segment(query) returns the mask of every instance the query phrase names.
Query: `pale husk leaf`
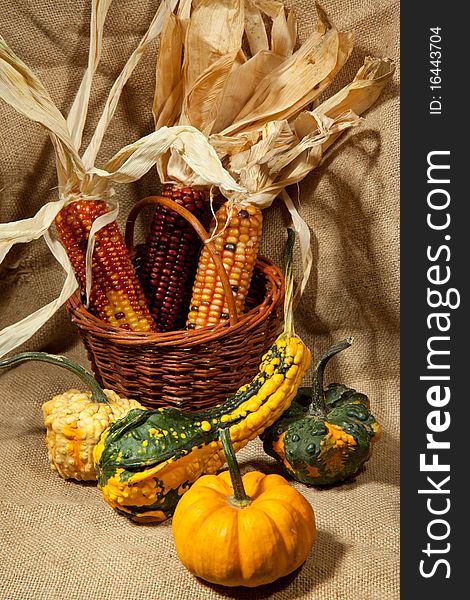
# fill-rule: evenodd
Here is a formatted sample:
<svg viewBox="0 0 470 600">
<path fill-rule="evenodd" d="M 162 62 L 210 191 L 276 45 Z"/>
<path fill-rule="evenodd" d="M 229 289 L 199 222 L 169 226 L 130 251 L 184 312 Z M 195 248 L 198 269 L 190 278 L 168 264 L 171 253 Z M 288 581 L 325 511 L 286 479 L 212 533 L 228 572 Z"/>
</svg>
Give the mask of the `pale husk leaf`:
<svg viewBox="0 0 470 600">
<path fill-rule="evenodd" d="M 197 124 L 201 131 L 209 132 L 215 120 L 217 109 L 221 99 L 225 83 L 240 51 L 244 27 L 244 0 L 200 0 L 193 3 L 193 10 L 186 34 L 183 67 L 183 102 L 181 115 L 178 124 Z M 203 95 L 208 93 L 210 97 L 205 100 Z M 213 89 L 209 89 L 212 81 Z M 208 22 L 214 26 L 208 27 Z"/>
<path fill-rule="evenodd" d="M 342 132 L 346 129 L 357 126 L 361 119 L 351 111 L 348 111 L 331 121 L 323 115 L 316 113 L 313 116 L 312 127 L 305 137 L 301 141 L 298 148 L 294 148 L 289 157 L 283 155 L 277 163 L 272 165 L 273 172 L 282 167 L 277 176 L 276 183 L 282 182 L 285 187 L 299 182 L 311 171 L 319 165 L 329 142 L 332 138 L 336 138 Z M 300 155 L 298 150 L 301 150 Z"/>
<path fill-rule="evenodd" d="M 50 96 L 38 78 L 20 58 L 16 56 L 6 43 L 4 39 L 0 37 L 0 97 L 13 107 L 16 111 L 46 128 L 49 133 L 53 144 L 56 150 L 58 175 L 60 187 L 64 185 L 67 179 L 76 179 L 84 175 L 80 160 L 74 146 L 66 121 L 53 102 Z"/>
<path fill-rule="evenodd" d="M 69 297 L 74 293 L 78 286 L 74 273 L 67 255 L 63 247 L 58 241 L 51 238 L 50 234 L 46 231 L 43 236 L 56 260 L 60 263 L 66 273 L 66 279 L 59 296 L 54 300 L 48 304 L 14 324 L 7 327 L 0 331 L 0 358 L 20 345 L 25 342 L 49 320 Z"/>
<path fill-rule="evenodd" d="M 166 100 L 156 122 L 156 129 L 165 126 L 172 126 L 176 123 L 181 112 L 183 99 L 183 82 L 181 79 Z"/>
<path fill-rule="evenodd" d="M 384 88 L 392 78 L 395 70 L 395 64 L 389 59 L 382 59 L 370 57 L 366 57 L 363 65 L 359 70 L 352 83 L 347 86 L 317 107 L 317 112 L 333 118 L 347 110 L 351 110 L 356 114 L 360 115 L 373 105 L 376 101 Z M 324 150 L 332 144 L 338 136 L 331 137 L 324 149 Z M 298 127 L 297 120 L 296 127 Z"/>
<path fill-rule="evenodd" d="M 251 0 L 252 4 L 260 10 L 269 17 L 274 20 L 283 9 L 284 11 L 284 6 L 282 2 L 278 0 Z"/>
<path fill-rule="evenodd" d="M 173 12 L 169 11 L 167 15 L 165 24 L 163 28 L 160 40 L 160 48 L 157 56 L 156 73 L 156 82 L 152 113 L 153 112 L 156 129 L 164 125 L 173 125 L 174 123 L 170 117 L 174 112 L 175 105 L 182 92 L 181 66 L 183 47 L 183 34 L 182 27 Z M 174 90 L 179 88 L 180 92 L 175 97 Z M 180 105 L 178 112 L 182 109 Z"/>
<path fill-rule="evenodd" d="M 193 7 L 185 41 L 185 54 L 183 68 L 185 89 L 189 93 L 194 83 L 209 67 L 223 56 L 238 50 L 241 46 L 244 27 L 244 0 L 197 0 L 192 3 Z"/>
<path fill-rule="evenodd" d="M 68 115 L 67 120 L 68 127 L 71 133 L 74 146 L 78 151 L 82 141 L 83 131 L 87 115 L 93 77 L 99 64 L 102 52 L 104 23 L 112 0 L 92 0 L 90 31 L 90 42 L 88 60 L 88 65 L 80 86 Z"/>
<path fill-rule="evenodd" d="M 308 105 L 315 101 L 332 82 L 349 57 L 353 47 L 353 39 L 351 33 L 338 32 L 338 45 L 337 58 L 335 66 L 325 78 L 312 89 L 308 90 L 306 94 L 282 110 L 276 112 L 277 107 L 273 105 L 273 112 L 271 118 L 279 120 L 286 119 L 290 119 L 296 115 Z M 249 124 L 244 130 L 263 125 L 266 121 L 262 119 L 254 123 Z"/>
<path fill-rule="evenodd" d="M 182 110 L 182 116 L 179 123 L 184 125 L 187 118 L 189 124 L 197 128 L 203 133 L 208 135 L 212 130 L 223 95 L 227 80 L 237 55 L 237 50 L 223 56 L 204 71 L 194 84 L 190 92 L 184 100 Z"/>
<path fill-rule="evenodd" d="M 329 142 L 331 137 L 337 135 L 344 130 L 358 125 L 360 120 L 358 116 L 350 110 L 334 119 L 315 111 L 310 112 L 316 121 L 316 128 L 314 125 L 310 131 L 291 148 L 281 154 L 272 157 L 268 157 L 267 163 L 271 177 L 276 177 L 281 173 L 286 174 L 285 168 L 292 163 L 303 153 L 307 150 L 317 147 L 321 148 L 323 153 L 324 146 Z M 307 159 L 306 163 L 314 169 L 318 163 L 312 165 Z"/>
<path fill-rule="evenodd" d="M 253 129 L 252 131 L 240 133 L 233 136 L 227 136 L 217 133 L 213 134 L 209 137 L 209 141 L 212 147 L 216 150 L 217 154 L 221 160 L 236 154 L 247 151 L 254 144 L 259 140 L 260 132 Z"/>
<path fill-rule="evenodd" d="M 299 111 L 306 106 L 316 95 L 316 87 L 327 78 L 336 65 L 339 45 L 339 35 L 335 27 L 329 21 L 325 23 L 327 30 L 319 39 L 317 34 L 312 34 L 300 48 L 277 68 L 260 82 L 255 92 L 237 116 L 233 124 L 223 130 L 224 134 L 231 135 L 243 129 L 256 127 L 276 118 L 279 114 L 289 110 L 294 104 Z M 306 104 L 297 106 L 302 99 Z"/>
<path fill-rule="evenodd" d="M 297 22 L 295 16 L 292 12 L 289 12 L 287 19 L 285 13 L 283 6 L 275 18 L 274 17 L 271 34 L 271 48 L 273 52 L 286 58 L 292 55 L 297 39 Z"/>
<path fill-rule="evenodd" d="M 297 136 L 295 131 L 287 121 L 269 123 L 259 131 L 259 138 L 249 149 L 229 156 L 228 169 L 245 188 L 248 194 L 243 197 L 236 193 L 229 193 L 227 196 L 239 202 L 254 204 L 264 209 L 270 206 L 278 194 L 287 186 L 296 183 L 319 164 L 323 155 L 323 147 L 331 137 L 350 127 L 354 127 L 360 121 L 358 116 L 350 111 L 334 120 L 322 115 L 317 115 L 308 134 L 301 138 Z M 223 139 L 219 136 L 218 147 L 224 152 Z"/>
<path fill-rule="evenodd" d="M 18 221 L 4 223 L 0 223 L 0 263 L 2 262 L 12 246 L 18 243 L 26 243 L 39 238 L 45 234 L 64 205 L 66 200 L 64 199 L 45 204 L 33 217 Z"/>
<path fill-rule="evenodd" d="M 269 44 L 268 37 L 260 9 L 255 6 L 250 0 L 245 1 L 245 32 L 252 56 L 256 55 L 259 52 L 269 50 Z"/>
<path fill-rule="evenodd" d="M 160 33 L 165 22 L 165 17 L 168 10 L 173 10 L 178 0 L 165 0 L 158 9 L 149 27 L 136 48 L 132 53 L 123 69 L 111 88 L 102 113 L 91 140 L 83 156 L 83 164 L 87 170 L 94 165 L 98 153 L 105 133 L 115 113 L 123 89 L 143 55 L 148 46 Z"/>
<path fill-rule="evenodd" d="M 116 220 L 118 215 L 119 209 L 118 204 L 113 208 L 112 208 L 106 213 L 95 219 L 90 230 L 87 246 L 86 259 L 85 261 L 86 265 L 86 276 L 85 299 L 85 305 L 88 309 L 92 284 L 92 266 L 93 254 L 95 245 L 96 235 L 102 228 Z"/>
<path fill-rule="evenodd" d="M 336 64 L 329 74 L 313 89 L 309 89 L 306 95 L 300 97 L 282 110 L 277 111 L 278 104 L 272 103 L 272 113 L 269 120 L 279 120 L 290 119 L 295 116 L 308 105 L 315 101 L 332 82 L 349 57 L 353 47 L 353 41 L 352 34 L 343 32 L 338 32 L 338 47 Z M 247 123 L 241 131 L 245 131 L 257 128 L 268 122 L 263 118 L 253 123 Z"/>
<path fill-rule="evenodd" d="M 155 163 L 159 157 L 172 148 L 181 158 L 202 180 L 206 186 L 216 186 L 224 190 L 243 191 L 243 187 L 238 184 L 224 168 L 214 149 L 209 143 L 206 136 L 192 126 L 176 126 L 170 128 L 164 127 L 123 148 L 105 165 L 103 169 L 94 168 L 90 171 L 100 177 L 117 183 L 128 183 L 136 180 L 143 176 Z"/>
<path fill-rule="evenodd" d="M 253 94 L 262 79 L 282 64 L 284 58 L 268 50 L 262 50 L 255 55 L 238 68 L 233 70 L 227 80 L 218 112 L 216 120 L 212 129 L 212 133 L 216 133 L 221 131 L 232 123 L 239 112 Z"/>
<path fill-rule="evenodd" d="M 281 197 L 291 216 L 292 227 L 296 233 L 299 241 L 300 249 L 302 278 L 300 282 L 298 291 L 299 295 L 302 295 L 304 291 L 310 275 L 313 264 L 313 255 L 310 242 L 311 240 L 310 230 L 307 224 L 301 217 L 294 203 L 285 189 L 281 190 Z"/>
<path fill-rule="evenodd" d="M 178 20 L 181 26 L 183 34 L 183 39 L 185 38 L 189 24 L 191 15 L 191 11 L 193 3 L 193 0 L 180 0 L 178 4 L 177 10 L 177 14 Z"/>
</svg>

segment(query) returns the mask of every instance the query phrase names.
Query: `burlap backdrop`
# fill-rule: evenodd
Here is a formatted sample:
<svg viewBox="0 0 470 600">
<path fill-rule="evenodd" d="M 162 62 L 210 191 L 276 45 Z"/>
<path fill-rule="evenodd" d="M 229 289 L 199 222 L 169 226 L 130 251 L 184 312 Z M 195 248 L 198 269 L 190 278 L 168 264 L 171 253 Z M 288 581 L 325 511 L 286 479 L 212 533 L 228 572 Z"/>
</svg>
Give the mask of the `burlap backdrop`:
<svg viewBox="0 0 470 600">
<path fill-rule="evenodd" d="M 315 263 L 308 289 L 295 316 L 300 335 L 316 352 L 348 335 L 355 335 L 355 345 L 337 359 L 328 374 L 329 379 L 345 382 L 368 394 L 385 433 L 365 471 L 352 483 L 322 491 L 297 485 L 316 510 L 319 537 L 309 559 L 297 574 L 263 589 L 232 591 L 203 584 L 184 570 L 175 553 L 170 522 L 157 526 L 136 526 L 114 513 L 103 501 L 95 486 L 65 481 L 49 469 L 43 439 L 41 404 L 55 393 L 78 385 L 75 378 L 59 369 L 29 363 L 0 375 L 2 484 L 2 536 L 0 597 L 10 600 L 147 600 L 213 598 L 293 598 L 383 600 L 398 598 L 399 414 L 398 367 L 399 246 L 398 183 L 398 76 L 367 115 L 361 127 L 341 139 L 328 154 L 320 168 L 300 184 L 301 211 L 311 228 Z M 89 0 L 0 0 L 0 32 L 19 56 L 37 72 L 61 110 L 69 109 L 87 60 Z M 0 222 L 30 217 L 46 202 L 56 199 L 54 161 L 51 145 L 45 133 L 2 103 L 0 107 Z M 41 241 L 13 249 L 0 269 L 0 327 L 13 322 L 54 298 L 62 285 L 63 274 Z M 354 53 L 328 94 L 349 82 L 367 54 L 398 59 L 399 3 L 395 0 L 325 0 L 324 5 L 339 27 L 354 31 L 356 41 Z M 158 0 L 118 0 L 109 13 L 102 63 L 96 77 L 89 122 L 94 124 L 107 91 L 129 53 L 144 32 Z M 100 157 L 109 157 L 116 149 L 150 131 L 154 56 L 150 51 L 127 87 L 114 122 L 105 141 Z M 86 364 L 85 352 L 63 308 L 25 347 L 62 353 Z M 284 238 L 278 204 L 265 212 L 264 253 L 279 262 Z M 132 186 L 118 188 L 123 216 L 135 200 L 159 189 L 155 172 Z M 273 461 L 264 455 L 257 440 L 239 454 L 243 469 L 273 469 Z M 311 31 L 314 21 L 312 0 L 291 1 L 299 18 L 302 39 Z"/>
</svg>

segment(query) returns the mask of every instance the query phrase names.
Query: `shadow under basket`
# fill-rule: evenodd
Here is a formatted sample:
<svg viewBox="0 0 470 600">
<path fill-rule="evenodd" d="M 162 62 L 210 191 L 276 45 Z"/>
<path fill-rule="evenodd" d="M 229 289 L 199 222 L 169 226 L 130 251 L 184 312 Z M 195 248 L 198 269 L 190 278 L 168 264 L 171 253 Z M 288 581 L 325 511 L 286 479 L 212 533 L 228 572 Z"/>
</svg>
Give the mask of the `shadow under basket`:
<svg viewBox="0 0 470 600">
<path fill-rule="evenodd" d="M 181 330 L 164 333 L 137 333 L 125 332 L 99 320 L 85 309 L 77 291 L 68 301 L 66 306 L 86 348 L 93 372 L 101 387 L 112 389 L 121 396 L 135 399 L 150 408 L 169 406 L 185 410 L 197 410 L 212 407 L 222 402 L 236 391 L 242 385 L 251 381 L 258 369 L 262 356 L 270 347 L 280 332 L 284 290 L 284 279 L 282 271 L 267 258 L 259 257 L 254 272 L 246 305 L 247 312 L 240 316 L 236 325 L 223 324 L 215 327 L 192 330 Z"/>
</svg>

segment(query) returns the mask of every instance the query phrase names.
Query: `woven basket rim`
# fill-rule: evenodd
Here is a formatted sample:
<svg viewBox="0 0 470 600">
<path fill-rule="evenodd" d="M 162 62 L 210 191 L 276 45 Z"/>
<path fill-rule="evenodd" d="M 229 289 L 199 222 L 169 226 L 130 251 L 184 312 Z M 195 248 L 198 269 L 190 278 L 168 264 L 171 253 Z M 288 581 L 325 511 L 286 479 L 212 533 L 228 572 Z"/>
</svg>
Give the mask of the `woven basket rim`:
<svg viewBox="0 0 470 600">
<path fill-rule="evenodd" d="M 268 316 L 270 312 L 282 303 L 284 295 L 284 275 L 281 269 L 272 261 L 266 257 L 259 256 L 255 266 L 267 279 L 267 292 L 262 302 L 240 317 L 236 325 L 222 324 L 212 327 L 205 327 L 193 330 L 179 330 L 167 332 L 131 332 L 120 329 L 102 321 L 88 311 L 82 304 L 79 289 L 67 300 L 66 305 L 73 321 L 79 328 L 89 330 L 95 336 L 128 346 L 136 345 L 181 346 L 188 347 L 222 338 L 242 329 L 249 331 Z"/>
</svg>

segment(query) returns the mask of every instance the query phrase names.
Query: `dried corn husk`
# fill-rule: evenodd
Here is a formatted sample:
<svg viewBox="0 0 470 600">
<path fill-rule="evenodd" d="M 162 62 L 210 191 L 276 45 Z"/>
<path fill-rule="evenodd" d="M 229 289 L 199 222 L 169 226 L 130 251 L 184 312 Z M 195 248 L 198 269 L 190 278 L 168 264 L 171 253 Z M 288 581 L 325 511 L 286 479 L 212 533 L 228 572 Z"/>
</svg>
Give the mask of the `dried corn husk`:
<svg viewBox="0 0 470 600">
<path fill-rule="evenodd" d="M 328 86 L 347 59 L 352 49 L 352 37 L 346 32 L 338 32 L 323 10 L 317 4 L 318 28 L 296 51 L 296 25 L 294 16 L 277 0 L 169 0 L 160 6 L 149 28 L 112 87 L 90 144 L 80 157 L 81 139 L 95 72 L 101 55 L 104 20 L 113 0 L 93 0 L 88 67 L 67 120 L 57 109 L 41 82 L 9 48 L 4 40 L 0 38 L 0 97 L 28 118 L 41 124 L 48 131 L 56 153 L 59 200 L 43 207 L 35 217 L 14 223 L 0 224 L 0 261 L 13 244 L 43 237 L 68 275 L 59 298 L 16 324 L 0 331 L 0 357 L 29 338 L 59 307 L 77 286 L 68 258 L 47 230 L 65 203 L 78 199 L 112 198 L 115 184 L 136 181 L 156 163 L 162 181 L 216 187 L 233 203 L 253 203 L 266 208 L 280 193 L 292 215 L 293 225 L 299 234 L 303 263 L 305 284 L 311 264 L 309 230 L 285 190 L 286 186 L 299 181 L 319 163 L 326 148 L 346 129 L 358 124 L 358 115 L 374 102 L 393 73 L 394 67 L 390 61 L 368 59 L 351 84 L 313 111 L 305 110 Z M 157 130 L 123 148 L 100 168 L 94 164 L 106 130 L 113 116 L 123 88 L 146 48 L 163 29 L 156 71 L 156 89 L 153 109 Z M 88 248 L 87 291 L 91 285 L 91 259 L 94 235 L 90 235 Z M 100 220 L 94 228 L 94 233 L 118 212 L 117 202 L 114 211 Z M 241 47 L 244 34 L 248 40 L 249 54 Z M 264 18 L 272 20 L 271 34 L 265 27 Z"/>
<path fill-rule="evenodd" d="M 58 180 L 59 199 L 42 207 L 34 217 L 20 221 L 0 224 L 0 263 L 14 244 L 27 242 L 43 237 L 54 255 L 66 272 L 66 279 L 59 298 L 13 325 L 0 330 L 0 357 L 12 350 L 25 341 L 44 324 L 76 289 L 77 285 L 70 262 L 61 245 L 50 236 L 49 229 L 58 213 L 67 203 L 79 199 L 111 199 L 114 194 L 112 184 L 135 181 L 148 171 L 159 157 L 173 148 L 183 162 L 187 161 L 190 168 L 208 185 L 215 185 L 225 190 L 242 192 L 242 188 L 223 167 L 215 151 L 208 143 L 206 137 L 192 126 L 163 128 L 124 147 L 101 168 L 95 167 L 94 162 L 106 130 L 112 118 L 123 88 L 150 41 L 158 35 L 163 25 L 165 15 L 176 6 L 176 0 L 167 0 L 158 10 L 149 28 L 111 89 L 102 114 L 89 146 L 81 157 L 79 153 L 92 85 L 93 75 L 99 63 L 102 47 L 104 21 L 112 0 L 93 0 L 90 34 L 91 39 L 88 66 L 67 120 L 61 113 L 40 81 L 24 62 L 10 49 L 4 39 L 0 37 L 0 97 L 27 118 L 40 124 L 47 130 L 55 149 Z M 91 261 L 95 233 L 117 217 L 118 205 L 117 201 L 113 210 L 96 220 L 89 237 L 87 253 L 87 294 L 91 286 Z"/>
<path fill-rule="evenodd" d="M 303 271 L 302 292 L 306 284 L 312 263 L 309 230 L 286 191 L 287 186 L 298 182 L 320 163 L 325 151 L 343 131 L 360 123 L 359 115 L 372 105 L 394 72 L 394 65 L 388 60 L 368 58 L 352 83 L 313 110 L 308 110 L 330 84 L 349 57 L 353 47 L 352 34 L 337 30 L 324 10 L 316 3 L 318 22 L 315 30 L 297 50 L 297 30 L 295 16 L 279 0 L 187 0 L 167 16 L 156 65 L 156 85 L 153 109 L 156 128 L 190 123 L 204 133 L 228 172 L 244 191 L 220 190 L 232 203 L 255 204 L 262 208 L 268 207 L 280 194 L 290 213 L 300 241 Z M 175 151 L 171 150 L 156 163 L 160 178 L 164 183 L 177 182 L 187 186 L 203 186 L 204 182 Z M 242 46 L 243 32 L 248 43 L 249 55 Z M 265 22 L 271 20 L 270 34 Z"/>
</svg>

